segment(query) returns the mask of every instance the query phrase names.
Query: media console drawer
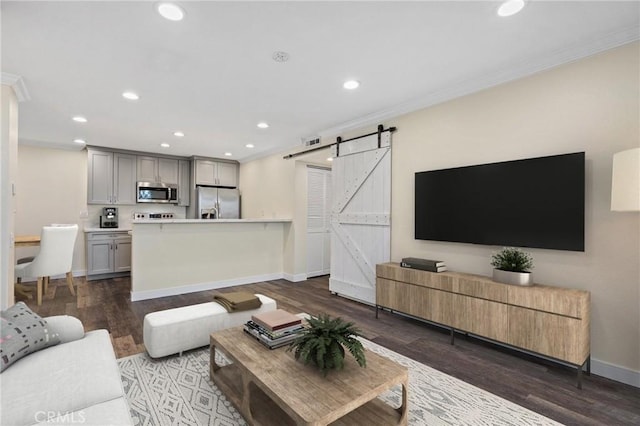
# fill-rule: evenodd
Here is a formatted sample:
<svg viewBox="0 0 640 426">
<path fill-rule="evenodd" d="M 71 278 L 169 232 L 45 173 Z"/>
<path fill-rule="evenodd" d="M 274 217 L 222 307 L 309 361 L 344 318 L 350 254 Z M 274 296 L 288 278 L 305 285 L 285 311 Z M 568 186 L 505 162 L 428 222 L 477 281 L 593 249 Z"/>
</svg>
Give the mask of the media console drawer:
<svg viewBox="0 0 640 426">
<path fill-rule="evenodd" d="M 452 329 L 470 333 L 571 364 L 581 371 L 584 364 L 588 363 L 590 355 L 590 292 L 542 285 L 525 287 L 496 283 L 489 278 L 476 275 L 451 272 L 437 273 L 401 267 L 397 262 L 376 265 L 376 308 L 386 308 L 443 325 Z"/>
</svg>

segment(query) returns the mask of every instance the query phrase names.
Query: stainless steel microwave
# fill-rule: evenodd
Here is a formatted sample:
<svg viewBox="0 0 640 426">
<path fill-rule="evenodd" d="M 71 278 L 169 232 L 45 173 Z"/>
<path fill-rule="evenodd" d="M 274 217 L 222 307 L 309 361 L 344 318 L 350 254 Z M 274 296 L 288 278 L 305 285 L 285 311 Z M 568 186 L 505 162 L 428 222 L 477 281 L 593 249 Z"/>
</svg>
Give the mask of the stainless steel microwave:
<svg viewBox="0 0 640 426">
<path fill-rule="evenodd" d="M 178 204 L 178 186 L 173 184 L 156 183 L 148 182 L 137 182 L 137 203 L 169 203 Z"/>
</svg>

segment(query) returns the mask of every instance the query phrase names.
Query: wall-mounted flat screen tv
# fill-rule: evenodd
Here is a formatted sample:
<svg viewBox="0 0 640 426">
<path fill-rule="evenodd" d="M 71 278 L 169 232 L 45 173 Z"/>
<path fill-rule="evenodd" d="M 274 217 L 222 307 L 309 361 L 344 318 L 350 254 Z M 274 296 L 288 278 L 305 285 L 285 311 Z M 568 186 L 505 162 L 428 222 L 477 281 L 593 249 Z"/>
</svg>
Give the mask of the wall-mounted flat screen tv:
<svg viewBox="0 0 640 426">
<path fill-rule="evenodd" d="M 507 246 L 543 248 L 584 252 L 585 159 L 584 152 L 575 153 L 421 172 L 415 173 L 415 239 Z"/>
</svg>

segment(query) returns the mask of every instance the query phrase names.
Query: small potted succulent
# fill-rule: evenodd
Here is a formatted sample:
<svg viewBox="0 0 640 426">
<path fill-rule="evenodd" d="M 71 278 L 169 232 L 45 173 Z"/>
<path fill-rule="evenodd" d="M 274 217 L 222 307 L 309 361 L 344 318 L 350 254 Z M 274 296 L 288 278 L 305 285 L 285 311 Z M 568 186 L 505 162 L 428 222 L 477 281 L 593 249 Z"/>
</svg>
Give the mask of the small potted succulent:
<svg viewBox="0 0 640 426">
<path fill-rule="evenodd" d="M 494 268 L 493 273 L 493 280 L 502 283 L 528 286 L 533 284 L 532 275 L 530 271 L 533 267 L 533 260 L 531 255 L 517 248 L 506 247 L 492 256 L 491 264 Z"/>
<path fill-rule="evenodd" d="M 288 346 L 287 351 L 294 351 L 295 359 L 300 359 L 306 364 L 312 363 L 320 369 L 326 377 L 330 369 L 342 369 L 344 366 L 345 348 L 351 353 L 360 367 L 366 367 L 366 360 L 363 346 L 357 337 L 361 337 L 360 331 L 353 323 L 344 321 L 341 317 L 333 318 L 326 314 L 320 314 L 317 318 L 311 317 L 307 319 L 308 327 Z"/>
</svg>

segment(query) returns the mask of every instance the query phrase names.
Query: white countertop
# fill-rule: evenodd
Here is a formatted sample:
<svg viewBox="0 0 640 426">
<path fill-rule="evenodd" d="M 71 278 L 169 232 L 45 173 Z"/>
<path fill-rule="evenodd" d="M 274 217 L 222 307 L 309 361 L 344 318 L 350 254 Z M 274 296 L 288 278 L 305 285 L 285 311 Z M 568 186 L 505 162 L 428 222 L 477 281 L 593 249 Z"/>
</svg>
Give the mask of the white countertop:
<svg viewBox="0 0 640 426">
<path fill-rule="evenodd" d="M 85 233 L 94 232 L 106 232 L 104 233 L 113 232 L 126 232 L 131 231 L 131 227 L 108 228 L 90 227 L 85 227 L 84 230 Z"/>
<path fill-rule="evenodd" d="M 134 220 L 133 219 L 132 224 L 207 224 L 230 223 L 281 223 L 292 222 L 292 219 L 274 218 L 257 218 L 255 219 L 156 219 Z"/>
</svg>

